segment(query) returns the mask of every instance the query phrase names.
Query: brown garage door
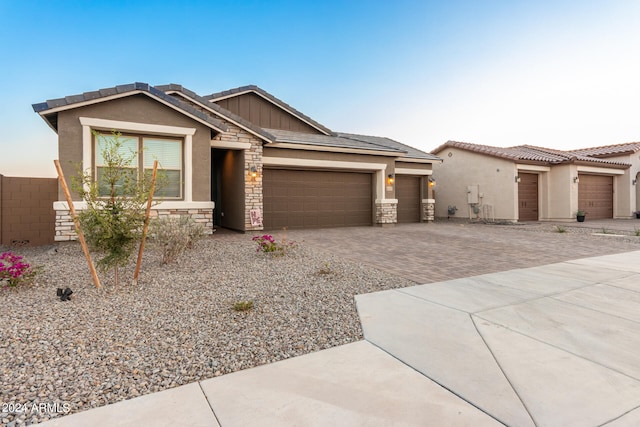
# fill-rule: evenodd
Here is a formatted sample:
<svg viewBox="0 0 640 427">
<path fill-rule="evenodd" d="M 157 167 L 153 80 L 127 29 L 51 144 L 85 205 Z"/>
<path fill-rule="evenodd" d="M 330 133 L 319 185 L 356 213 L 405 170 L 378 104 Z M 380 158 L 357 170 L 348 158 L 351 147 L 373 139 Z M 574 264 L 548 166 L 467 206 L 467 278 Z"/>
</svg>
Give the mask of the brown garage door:
<svg viewBox="0 0 640 427">
<path fill-rule="evenodd" d="M 327 171 L 265 169 L 263 179 L 264 211 L 263 219 L 265 229 L 278 229 L 286 227 L 290 229 L 349 226 L 372 225 L 372 174 L 364 173 Z"/>
<path fill-rule="evenodd" d="M 578 187 L 579 191 L 578 198 L 578 207 L 586 212 L 588 219 L 602 219 L 613 218 L 613 176 L 607 176 L 579 174 L 579 182 Z"/>
<path fill-rule="evenodd" d="M 519 173 L 518 175 L 520 179 L 518 186 L 518 200 L 519 208 L 518 213 L 519 217 L 519 221 L 538 221 L 539 218 L 538 213 L 538 175 L 530 173 Z"/>
<path fill-rule="evenodd" d="M 396 176 L 396 197 L 398 201 L 397 210 L 397 223 L 413 223 L 420 222 L 420 206 L 421 202 L 420 193 L 420 177 L 412 176 Z"/>
</svg>

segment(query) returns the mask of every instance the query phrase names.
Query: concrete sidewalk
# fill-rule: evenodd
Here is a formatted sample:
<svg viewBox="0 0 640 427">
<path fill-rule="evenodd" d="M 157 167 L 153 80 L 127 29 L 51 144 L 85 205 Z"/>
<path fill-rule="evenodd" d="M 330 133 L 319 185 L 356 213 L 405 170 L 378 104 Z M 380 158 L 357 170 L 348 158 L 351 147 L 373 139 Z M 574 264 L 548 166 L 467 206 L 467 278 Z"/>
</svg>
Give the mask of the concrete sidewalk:
<svg viewBox="0 0 640 427">
<path fill-rule="evenodd" d="M 633 426 L 640 424 L 640 251 L 636 251 L 490 274 L 358 296 L 356 300 L 366 340 L 141 397 L 45 422 L 42 426 L 287 426 L 357 426 L 361 425 L 454 426 Z"/>
</svg>

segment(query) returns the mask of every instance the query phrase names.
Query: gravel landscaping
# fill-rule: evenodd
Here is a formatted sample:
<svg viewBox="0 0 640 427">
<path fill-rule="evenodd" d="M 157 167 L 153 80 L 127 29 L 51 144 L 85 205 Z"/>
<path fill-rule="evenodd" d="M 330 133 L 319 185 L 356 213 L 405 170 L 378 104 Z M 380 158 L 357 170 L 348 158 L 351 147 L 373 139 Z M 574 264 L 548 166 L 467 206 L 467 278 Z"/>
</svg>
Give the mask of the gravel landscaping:
<svg viewBox="0 0 640 427">
<path fill-rule="evenodd" d="M 101 275 L 103 290 L 94 287 L 79 244 L 66 243 L 48 247 L 14 249 L 26 262 L 44 268 L 34 285 L 0 290 L 0 404 L 25 405 L 22 412 L 0 413 L 0 424 L 9 426 L 29 424 L 244 369 L 363 339 L 353 295 L 416 284 L 366 266 L 350 262 L 301 242 L 284 256 L 258 253 L 250 235 L 230 235 L 205 238 L 173 264 L 161 266 L 159 253 L 151 249 L 146 252 L 139 284 L 135 287 L 130 284 L 134 265 L 121 274 L 121 284 L 116 290 L 109 275 Z M 245 312 L 233 311 L 234 302 L 253 300 L 254 308 Z M 62 302 L 56 295 L 56 288 L 67 288 L 74 290 L 70 301 Z M 39 404 L 50 405 L 43 410 L 34 410 Z"/>
</svg>

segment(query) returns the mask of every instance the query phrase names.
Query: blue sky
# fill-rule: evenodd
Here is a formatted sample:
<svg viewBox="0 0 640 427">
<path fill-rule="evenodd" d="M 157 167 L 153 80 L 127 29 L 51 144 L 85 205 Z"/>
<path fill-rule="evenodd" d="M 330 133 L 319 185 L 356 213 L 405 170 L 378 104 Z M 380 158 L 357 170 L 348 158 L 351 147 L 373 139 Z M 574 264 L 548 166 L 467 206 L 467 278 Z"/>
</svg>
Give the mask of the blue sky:
<svg viewBox="0 0 640 427">
<path fill-rule="evenodd" d="M 551 1 L 485 0 L 460 1 L 360 0 L 288 1 L 44 1 L 0 0 L 1 80 L 0 114 L 3 131 L 0 140 L 0 173 L 9 176 L 56 176 L 52 161 L 57 157 L 57 136 L 31 108 L 32 103 L 136 81 L 155 84 L 178 83 L 202 95 L 252 83 L 259 86 L 335 131 L 387 136 L 429 152 L 449 139 L 498 146 L 527 144 L 562 149 L 640 141 L 640 2 L 633 0 Z"/>
</svg>

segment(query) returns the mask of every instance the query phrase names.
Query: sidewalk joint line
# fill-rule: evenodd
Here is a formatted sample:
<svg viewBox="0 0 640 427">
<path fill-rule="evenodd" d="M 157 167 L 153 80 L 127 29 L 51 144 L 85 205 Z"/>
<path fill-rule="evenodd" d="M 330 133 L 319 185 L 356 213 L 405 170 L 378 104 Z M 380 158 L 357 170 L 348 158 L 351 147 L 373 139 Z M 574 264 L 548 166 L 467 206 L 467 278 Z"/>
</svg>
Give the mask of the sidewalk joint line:
<svg viewBox="0 0 640 427">
<path fill-rule="evenodd" d="M 521 403 L 526 412 L 535 426 L 539 426 L 531 412 L 513 384 L 502 367 L 491 348 L 486 341 L 484 337 L 478 328 L 473 315 L 471 313 L 469 316 L 472 323 L 476 331 L 488 350 L 496 364 L 498 368 L 502 373 L 505 379 Z M 496 323 L 490 322 L 494 324 Z"/>
<path fill-rule="evenodd" d="M 206 400 L 217 423 L 220 427 L 222 427 L 222 424 L 221 424 L 219 419 L 213 408 L 208 396 L 202 387 L 201 381 L 198 381 L 198 385 L 200 388 Z"/>
<path fill-rule="evenodd" d="M 368 339 L 364 338 L 364 340 L 385 353 L 405 366 L 406 366 L 416 372 L 430 381 L 431 381 L 450 393 L 457 397 L 491 418 L 505 426 L 509 426 L 507 424 L 474 403 L 470 401 L 453 390 L 436 380 L 412 366 L 393 354 L 388 351 L 376 343 Z"/>
</svg>

